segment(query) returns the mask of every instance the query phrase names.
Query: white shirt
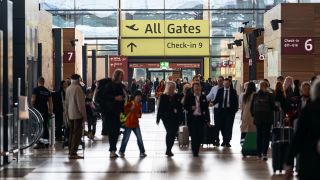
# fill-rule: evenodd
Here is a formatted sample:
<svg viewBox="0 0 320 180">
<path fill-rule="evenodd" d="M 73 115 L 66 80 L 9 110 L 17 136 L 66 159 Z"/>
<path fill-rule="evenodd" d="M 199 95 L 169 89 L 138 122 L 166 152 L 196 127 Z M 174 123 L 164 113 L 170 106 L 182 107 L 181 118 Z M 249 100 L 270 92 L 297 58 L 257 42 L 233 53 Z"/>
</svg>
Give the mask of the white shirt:
<svg viewBox="0 0 320 180">
<path fill-rule="evenodd" d="M 224 93 L 222 105 L 222 108 L 229 108 L 230 106 L 230 88 L 224 88 Z M 226 96 L 226 92 L 228 92 L 227 101 L 227 107 L 224 107 L 224 103 Z"/>
<path fill-rule="evenodd" d="M 212 88 L 207 96 L 206 95 L 207 101 L 213 101 L 214 100 L 216 96 L 218 91 L 221 87 L 220 87 L 217 85 L 213 87 Z M 213 107 L 218 108 L 218 104 L 217 104 Z"/>
<path fill-rule="evenodd" d="M 200 96 L 195 96 L 195 102 L 196 104 L 195 109 L 193 113 L 193 115 L 197 116 L 201 116 L 200 100 Z"/>
</svg>

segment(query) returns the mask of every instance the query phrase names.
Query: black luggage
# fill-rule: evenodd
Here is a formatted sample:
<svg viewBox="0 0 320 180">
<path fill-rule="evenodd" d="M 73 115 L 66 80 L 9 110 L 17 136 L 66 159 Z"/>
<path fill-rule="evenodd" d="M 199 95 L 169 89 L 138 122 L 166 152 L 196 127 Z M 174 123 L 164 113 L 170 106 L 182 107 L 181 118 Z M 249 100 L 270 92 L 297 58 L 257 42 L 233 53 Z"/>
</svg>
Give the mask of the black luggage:
<svg viewBox="0 0 320 180">
<path fill-rule="evenodd" d="M 205 124 L 203 136 L 201 144 L 204 145 L 204 144 L 208 145 L 212 144 L 215 145 L 218 140 L 218 131 L 216 127 L 216 126 L 212 125 L 214 126 L 209 127 L 206 125 Z"/>
<path fill-rule="evenodd" d="M 147 104 L 148 108 L 147 106 L 147 111 L 148 113 L 152 113 L 155 112 L 155 98 L 148 98 Z"/>
<path fill-rule="evenodd" d="M 293 134 L 294 132 L 292 127 L 274 127 L 272 131 L 272 160 L 273 170 L 275 174 L 278 169 L 280 172 L 281 173 L 284 168 L 283 168 L 287 154 L 288 149 L 290 144 L 292 140 Z"/>
</svg>

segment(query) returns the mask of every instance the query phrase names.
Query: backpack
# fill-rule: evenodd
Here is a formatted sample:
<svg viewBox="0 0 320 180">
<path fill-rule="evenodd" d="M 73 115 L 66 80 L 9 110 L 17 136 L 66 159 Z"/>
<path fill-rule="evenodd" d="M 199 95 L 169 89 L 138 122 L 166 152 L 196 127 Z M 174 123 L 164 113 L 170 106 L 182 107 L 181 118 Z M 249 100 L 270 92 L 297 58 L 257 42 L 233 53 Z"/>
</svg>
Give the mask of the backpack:
<svg viewBox="0 0 320 180">
<path fill-rule="evenodd" d="M 107 86 L 113 81 L 109 78 L 107 78 L 98 81 L 98 86 L 95 90 L 93 101 L 93 105 L 96 112 L 102 112 L 103 109 L 105 104 L 105 93 Z"/>
<path fill-rule="evenodd" d="M 254 110 L 255 114 L 260 113 L 268 113 L 272 111 L 271 103 L 271 99 L 269 94 L 265 94 L 259 93 L 255 95 L 254 102 Z"/>
</svg>

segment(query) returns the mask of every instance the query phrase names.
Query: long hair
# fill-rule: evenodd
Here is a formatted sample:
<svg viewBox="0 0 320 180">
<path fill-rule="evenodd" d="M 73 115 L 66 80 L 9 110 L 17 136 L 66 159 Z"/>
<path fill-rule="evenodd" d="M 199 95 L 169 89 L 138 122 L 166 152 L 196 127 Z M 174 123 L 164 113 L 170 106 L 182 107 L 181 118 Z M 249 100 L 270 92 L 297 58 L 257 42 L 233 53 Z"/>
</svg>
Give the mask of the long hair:
<svg viewBox="0 0 320 180">
<path fill-rule="evenodd" d="M 123 70 L 119 69 L 116 69 L 113 74 L 112 80 L 115 82 L 121 82 L 120 76 L 121 74 L 124 75 L 124 74 Z"/>
<path fill-rule="evenodd" d="M 169 95 L 169 91 L 172 86 L 175 90 L 176 88 L 176 83 L 172 81 L 168 81 L 167 83 L 166 81 L 165 89 L 163 94 Z"/>
<path fill-rule="evenodd" d="M 291 87 L 293 91 L 294 88 L 293 77 L 289 76 L 287 76 L 284 81 L 283 88 L 285 92 L 289 87 Z"/>
<path fill-rule="evenodd" d="M 310 96 L 311 94 L 311 99 L 312 101 L 316 101 L 316 100 L 320 99 L 320 79 L 318 79 L 314 81 L 311 87 L 311 91 Z"/>
<path fill-rule="evenodd" d="M 247 103 L 249 100 L 251 95 L 256 92 L 256 88 L 255 83 L 251 82 L 248 84 L 248 88 L 247 86 L 246 91 L 243 97 L 243 103 Z"/>
</svg>

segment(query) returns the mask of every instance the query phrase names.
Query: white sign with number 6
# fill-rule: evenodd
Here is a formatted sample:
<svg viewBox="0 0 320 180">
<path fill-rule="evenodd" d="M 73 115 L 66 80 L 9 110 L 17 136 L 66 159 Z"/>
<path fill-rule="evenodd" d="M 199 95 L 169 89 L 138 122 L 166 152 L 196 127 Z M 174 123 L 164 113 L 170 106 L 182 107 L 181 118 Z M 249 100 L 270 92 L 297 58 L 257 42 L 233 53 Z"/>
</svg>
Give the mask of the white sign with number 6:
<svg viewBox="0 0 320 180">
<path fill-rule="evenodd" d="M 307 39 L 305 42 L 305 50 L 308 51 L 312 51 L 313 49 L 312 39 Z"/>
</svg>

